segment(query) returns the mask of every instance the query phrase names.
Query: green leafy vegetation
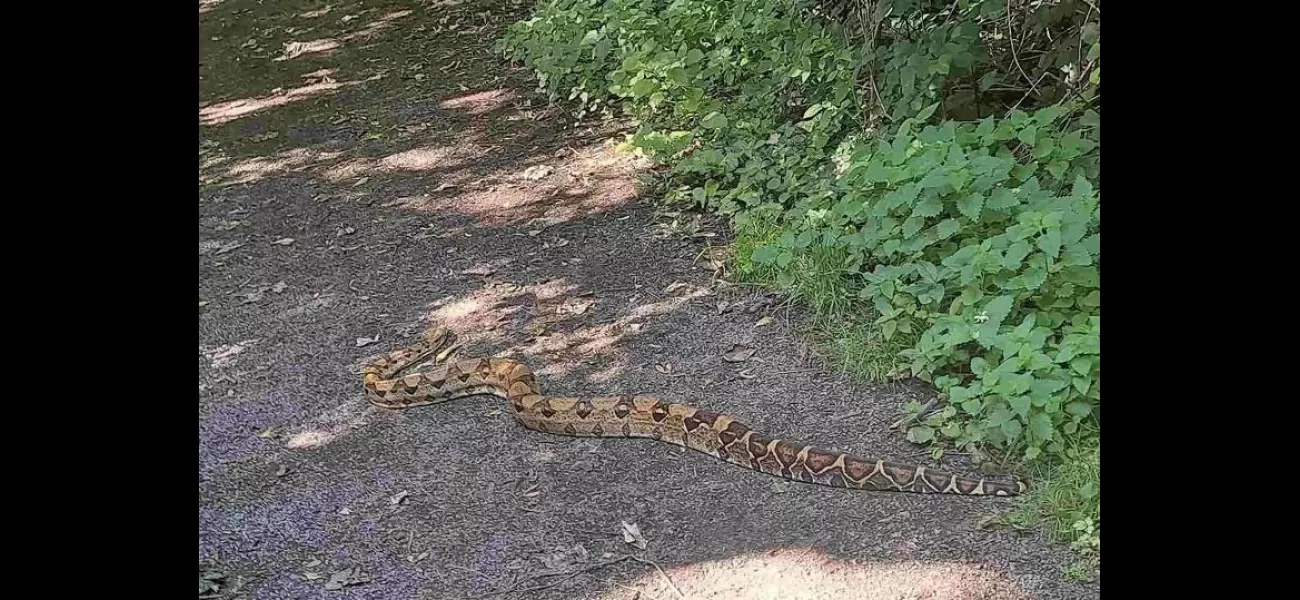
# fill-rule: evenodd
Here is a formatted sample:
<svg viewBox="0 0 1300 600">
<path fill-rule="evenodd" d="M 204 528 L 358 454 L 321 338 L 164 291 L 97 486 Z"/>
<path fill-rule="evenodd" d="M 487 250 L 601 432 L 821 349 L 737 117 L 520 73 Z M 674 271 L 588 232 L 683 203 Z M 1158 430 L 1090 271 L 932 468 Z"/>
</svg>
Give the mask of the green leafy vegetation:
<svg viewBox="0 0 1300 600">
<path fill-rule="evenodd" d="M 540 90 L 579 113 L 631 117 L 639 125 L 628 144 L 664 165 L 664 199 L 731 216 L 737 232 L 735 270 L 745 279 L 782 288 L 810 307 L 819 334 L 845 369 L 874 378 L 906 373 L 932 383 L 947 401 L 940 410 L 908 422 L 911 441 L 1005 455 L 1043 477 L 1026 511 L 1093 556 L 1099 554 L 1100 250 L 1100 17 L 1098 1 L 906 0 L 820 2 L 793 0 L 549 0 L 530 19 L 513 25 L 501 48 L 536 72 Z"/>
</svg>

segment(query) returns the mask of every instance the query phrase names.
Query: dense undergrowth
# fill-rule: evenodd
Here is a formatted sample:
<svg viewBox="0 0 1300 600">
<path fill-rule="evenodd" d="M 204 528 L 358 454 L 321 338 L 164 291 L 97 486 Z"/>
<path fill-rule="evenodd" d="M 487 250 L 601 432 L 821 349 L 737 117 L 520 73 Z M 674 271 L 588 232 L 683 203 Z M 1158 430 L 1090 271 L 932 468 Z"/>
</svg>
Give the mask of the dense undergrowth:
<svg viewBox="0 0 1300 600">
<path fill-rule="evenodd" d="M 543 0 L 532 19 L 514 25 L 501 48 L 537 72 L 540 89 L 583 114 L 630 116 L 640 125 L 628 144 L 664 164 L 663 197 L 733 217 L 737 233 L 735 270 L 744 278 L 781 287 L 810 305 L 822 337 L 846 369 L 876 378 L 905 373 L 933 383 L 947 402 L 914 417 L 907 436 L 915 442 L 1008 456 L 1039 476 L 1037 490 L 1016 519 L 1023 523 L 1041 519 L 1093 557 L 1099 552 L 1100 252 L 1100 17 L 1098 0 L 959 0 L 950 3 L 907 0 Z"/>
</svg>

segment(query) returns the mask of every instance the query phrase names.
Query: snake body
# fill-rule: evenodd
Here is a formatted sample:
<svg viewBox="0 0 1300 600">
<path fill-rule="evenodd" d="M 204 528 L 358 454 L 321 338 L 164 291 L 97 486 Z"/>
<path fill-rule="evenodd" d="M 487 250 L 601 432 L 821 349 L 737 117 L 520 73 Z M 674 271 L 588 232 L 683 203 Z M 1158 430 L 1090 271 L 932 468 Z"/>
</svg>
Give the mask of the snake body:
<svg viewBox="0 0 1300 600">
<path fill-rule="evenodd" d="M 965 476 L 916 465 L 899 464 L 881 459 L 868 459 L 766 436 L 725 414 L 643 395 L 582 398 L 546 396 L 542 394 L 533 371 L 521 362 L 503 358 L 458 359 L 432 371 L 401 372 L 432 357 L 438 363 L 453 351 L 454 334 L 442 327 L 435 327 L 418 344 L 384 354 L 363 366 L 364 387 L 371 403 L 382 408 L 397 409 L 434 404 L 483 393 L 507 399 L 511 415 L 527 428 L 546 433 L 574 436 L 650 438 L 695 450 L 739 466 L 791 480 L 852 489 L 969 495 L 1013 496 L 1025 491 L 1024 483 L 1016 479 L 1005 481 Z"/>
</svg>

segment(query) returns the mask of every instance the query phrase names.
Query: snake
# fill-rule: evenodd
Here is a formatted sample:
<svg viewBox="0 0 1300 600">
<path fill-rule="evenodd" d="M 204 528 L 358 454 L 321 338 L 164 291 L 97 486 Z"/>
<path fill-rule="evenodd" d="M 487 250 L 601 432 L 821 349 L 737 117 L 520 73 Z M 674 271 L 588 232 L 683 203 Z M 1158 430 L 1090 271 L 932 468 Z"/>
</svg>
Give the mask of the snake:
<svg viewBox="0 0 1300 600">
<path fill-rule="evenodd" d="M 546 396 L 541 390 L 534 373 L 524 362 L 500 357 L 446 360 L 456 349 L 454 333 L 439 324 L 430 328 L 419 342 L 381 355 L 365 363 L 361 372 L 368 401 L 379 408 L 394 410 L 436 404 L 474 395 L 491 395 L 507 400 L 511 416 L 526 428 L 545 433 L 581 437 L 649 438 L 704 453 L 734 465 L 789 480 L 847 489 L 983 496 L 1014 496 L 1024 493 L 1027 485 L 1019 479 L 967 476 L 919 465 L 864 458 L 765 435 L 726 414 L 645 395 L 625 395 L 583 398 Z M 402 373 L 431 358 L 435 368 Z"/>
</svg>

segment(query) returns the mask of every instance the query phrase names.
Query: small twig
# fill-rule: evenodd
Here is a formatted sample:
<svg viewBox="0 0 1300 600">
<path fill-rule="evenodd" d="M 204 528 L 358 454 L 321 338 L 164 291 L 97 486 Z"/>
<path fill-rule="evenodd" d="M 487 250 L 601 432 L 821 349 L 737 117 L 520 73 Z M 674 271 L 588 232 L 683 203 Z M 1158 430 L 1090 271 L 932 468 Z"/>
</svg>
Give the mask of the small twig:
<svg viewBox="0 0 1300 600">
<path fill-rule="evenodd" d="M 674 592 L 680 597 L 685 599 L 686 595 L 679 589 L 663 569 L 655 562 L 651 560 L 638 557 L 637 556 L 627 555 L 626 557 L 645 564 L 652 565 L 660 575 Z"/>
<path fill-rule="evenodd" d="M 940 400 L 937 397 L 932 399 L 922 406 L 915 416 L 915 420 L 919 420 L 925 417 L 927 412 Z M 900 427 L 910 420 L 910 418 L 905 416 L 889 426 L 891 430 L 896 429 Z"/>
<path fill-rule="evenodd" d="M 1027 95 L 1037 91 L 1037 82 L 1032 79 L 1023 68 L 1020 63 L 1016 49 L 1014 31 L 1012 21 L 1012 11 L 1009 5 L 1006 10 L 1007 16 L 1008 36 L 1008 40 L 1014 64 L 1025 79 L 1031 83 L 1031 88 Z M 1040 76 L 1039 81 L 1042 81 Z"/>
<path fill-rule="evenodd" d="M 644 597 L 653 600 L 660 600 L 659 598 L 640 589 L 625 585 L 612 580 L 605 580 L 605 583 L 617 587 L 633 592 L 637 594 L 634 598 Z"/>
</svg>

